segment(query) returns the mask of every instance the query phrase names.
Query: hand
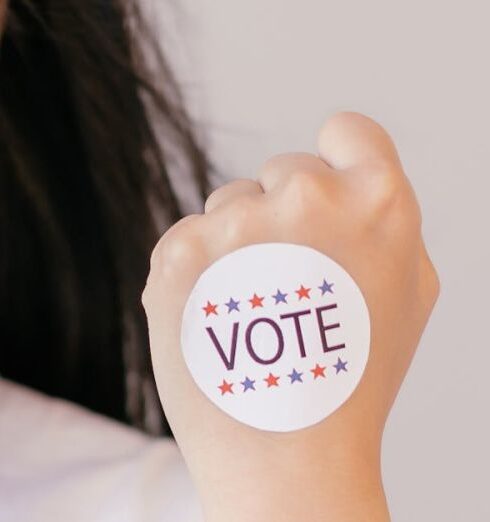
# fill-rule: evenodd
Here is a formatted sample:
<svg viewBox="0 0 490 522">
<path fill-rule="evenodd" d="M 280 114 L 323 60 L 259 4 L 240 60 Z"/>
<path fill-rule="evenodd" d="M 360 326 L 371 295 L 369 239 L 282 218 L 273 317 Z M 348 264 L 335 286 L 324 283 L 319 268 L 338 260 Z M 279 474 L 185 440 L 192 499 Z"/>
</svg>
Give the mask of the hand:
<svg viewBox="0 0 490 522">
<path fill-rule="evenodd" d="M 161 400 L 175 436 L 200 492 L 207 520 L 284 520 L 376 521 L 389 519 L 379 472 L 380 444 L 385 422 L 438 295 L 439 282 L 422 240 L 420 210 L 389 134 L 371 119 L 355 113 L 339 113 L 327 121 L 319 135 L 319 156 L 301 153 L 279 155 L 266 162 L 259 172 L 257 181 L 243 179 L 231 182 L 213 192 L 206 201 L 204 214 L 185 216 L 165 233 L 152 253 L 150 273 L 142 300 L 147 313 L 153 364 Z M 198 389 L 184 363 L 180 346 L 180 325 L 184 304 L 199 275 L 215 260 L 240 247 L 256 243 L 277 241 L 308 245 L 328 255 L 346 269 L 361 288 L 371 316 L 371 354 L 363 377 L 351 397 L 329 417 L 312 427 L 288 433 L 263 432 L 237 422 L 214 406 Z"/>
</svg>

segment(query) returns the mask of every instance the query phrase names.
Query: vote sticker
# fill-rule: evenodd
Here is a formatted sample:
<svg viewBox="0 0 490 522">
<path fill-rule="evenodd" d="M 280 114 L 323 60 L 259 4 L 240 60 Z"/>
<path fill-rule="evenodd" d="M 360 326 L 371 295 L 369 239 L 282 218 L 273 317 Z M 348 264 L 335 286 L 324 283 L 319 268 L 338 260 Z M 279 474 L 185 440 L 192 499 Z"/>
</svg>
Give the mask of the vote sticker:
<svg viewBox="0 0 490 522">
<path fill-rule="evenodd" d="M 240 248 L 220 258 L 203 272 L 192 289 L 184 310 L 181 332 L 181 342 L 184 359 L 197 385 L 214 404 L 236 420 L 262 430 L 285 432 L 300 429 L 317 423 L 325 418 L 345 402 L 359 383 L 368 360 L 370 340 L 370 324 L 367 306 L 360 290 L 350 275 L 338 264 L 324 254 L 310 247 L 286 243 L 261 243 Z"/>
</svg>

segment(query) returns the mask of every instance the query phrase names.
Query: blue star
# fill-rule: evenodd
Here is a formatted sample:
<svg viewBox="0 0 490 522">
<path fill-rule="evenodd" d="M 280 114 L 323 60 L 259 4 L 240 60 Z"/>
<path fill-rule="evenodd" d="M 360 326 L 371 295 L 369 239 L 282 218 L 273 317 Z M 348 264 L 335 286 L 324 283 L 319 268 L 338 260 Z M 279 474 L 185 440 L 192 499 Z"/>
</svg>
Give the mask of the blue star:
<svg viewBox="0 0 490 522">
<path fill-rule="evenodd" d="M 346 367 L 347 363 L 347 361 L 343 362 L 339 357 L 338 360 L 336 364 L 332 366 L 336 368 L 336 374 L 337 374 L 342 370 L 347 372 L 348 371 Z"/>
<path fill-rule="evenodd" d="M 272 296 L 275 300 L 275 304 L 277 304 L 280 302 L 287 303 L 286 299 L 287 293 L 281 293 L 281 292 L 278 288 L 276 294 Z"/>
<path fill-rule="evenodd" d="M 249 389 L 256 391 L 255 386 L 254 388 L 255 380 L 252 380 L 247 377 L 246 377 L 244 381 L 241 382 L 241 383 L 244 387 L 243 392 L 247 391 Z"/>
<path fill-rule="evenodd" d="M 238 307 L 238 303 L 239 305 L 240 301 L 234 301 L 233 298 L 230 297 L 229 301 L 226 303 L 225 303 L 228 308 L 228 313 L 229 313 L 233 310 L 240 311 Z"/>
<path fill-rule="evenodd" d="M 303 382 L 301 376 L 304 374 L 297 372 L 293 367 L 293 370 L 291 374 L 288 374 L 291 380 L 291 384 L 295 382 L 296 381 Z"/>
<path fill-rule="evenodd" d="M 333 283 L 328 284 L 324 278 L 322 285 L 317 287 L 322 291 L 322 295 L 324 295 L 326 292 L 333 293 L 332 286 L 335 284 Z"/>
</svg>

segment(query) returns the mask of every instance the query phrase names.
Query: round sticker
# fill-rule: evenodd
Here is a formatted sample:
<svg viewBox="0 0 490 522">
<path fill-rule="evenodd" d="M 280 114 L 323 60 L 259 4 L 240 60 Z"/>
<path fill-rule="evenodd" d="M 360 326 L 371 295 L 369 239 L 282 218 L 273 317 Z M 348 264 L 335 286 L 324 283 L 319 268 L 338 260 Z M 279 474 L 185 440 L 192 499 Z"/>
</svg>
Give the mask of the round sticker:
<svg viewBox="0 0 490 522">
<path fill-rule="evenodd" d="M 300 429 L 321 421 L 346 401 L 360 381 L 368 359 L 370 339 L 370 326 L 368 310 L 360 290 L 349 274 L 338 264 L 324 254 L 310 247 L 286 243 L 261 243 L 240 248 L 218 259 L 201 274 L 190 294 L 185 307 L 182 321 L 181 338 L 184 359 L 197 385 L 212 402 L 236 420 L 259 429 L 282 432 Z"/>
</svg>

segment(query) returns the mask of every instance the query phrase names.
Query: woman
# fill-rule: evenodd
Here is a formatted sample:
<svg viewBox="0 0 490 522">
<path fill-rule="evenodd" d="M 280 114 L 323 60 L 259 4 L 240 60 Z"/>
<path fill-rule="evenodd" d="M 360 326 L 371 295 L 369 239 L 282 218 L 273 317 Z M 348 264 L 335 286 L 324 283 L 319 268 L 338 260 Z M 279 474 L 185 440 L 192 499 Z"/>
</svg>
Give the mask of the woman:
<svg viewBox="0 0 490 522">
<path fill-rule="evenodd" d="M 207 194 L 206 161 L 195 141 L 166 64 L 163 96 L 156 93 L 133 60 L 142 58 L 141 49 L 129 43 L 125 15 L 134 26 L 134 10 L 122 12 L 117 2 L 89 2 L 80 7 L 72 1 L 31 3 L 26 0 L 11 5 L 3 35 L 1 93 L 2 250 L 3 254 L 2 349 L 1 371 L 7 377 L 81 403 L 113 417 L 156 431 L 143 421 L 158 401 L 148 389 L 151 378 L 146 347 L 146 330 L 139 302 L 148 266 L 149 250 L 157 235 L 152 213 L 154 202 L 170 221 L 178 220 L 159 241 L 151 256 L 151 268 L 142 298 L 146 310 L 155 377 L 165 411 L 198 490 L 207 521 L 387 521 L 389 514 L 381 479 L 380 450 L 384 424 L 438 295 L 438 279 L 422 241 L 420 211 L 391 139 L 381 126 L 360 114 L 341 113 L 328 120 L 319 136 L 319 154 L 286 154 L 273 158 L 260 169 L 257 180 L 236 180 L 214 191 L 206 200 L 203 212 L 183 217 L 168 175 L 169 161 L 176 151 L 159 147 L 139 95 L 164 117 L 166 136 L 191 163 L 193 176 L 203 198 Z M 199 391 L 183 362 L 179 333 L 183 308 L 197 278 L 214 261 L 244 246 L 277 242 L 308 246 L 337 260 L 360 286 L 369 310 L 371 332 L 369 361 L 354 394 L 327 418 L 304 429 L 282 433 L 254 429 L 224 414 Z M 221 393 L 231 392 L 231 383 L 223 382 Z M 158 466 L 152 479 L 164 471 Z M 210 302 L 205 313 L 214 313 Z"/>
<path fill-rule="evenodd" d="M 164 228 L 184 214 L 174 184 L 194 184 L 202 198 L 208 191 L 208 162 L 194 135 L 175 81 L 138 9 L 138 1 L 23 0 L 8 2 L 0 0 L 3 15 L 0 60 L 0 94 L 1 250 L 0 375 L 80 404 L 153 433 L 169 433 L 156 393 L 149 358 L 146 323 L 139 298 L 146 278 L 150 250 Z M 149 76 L 147 63 L 151 60 L 154 77 Z"/>
</svg>

